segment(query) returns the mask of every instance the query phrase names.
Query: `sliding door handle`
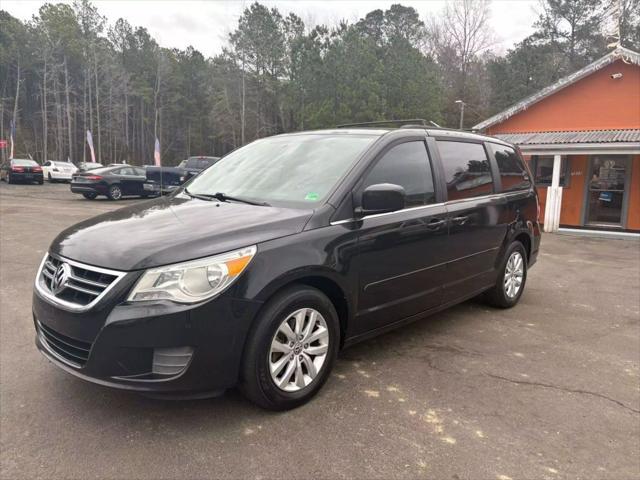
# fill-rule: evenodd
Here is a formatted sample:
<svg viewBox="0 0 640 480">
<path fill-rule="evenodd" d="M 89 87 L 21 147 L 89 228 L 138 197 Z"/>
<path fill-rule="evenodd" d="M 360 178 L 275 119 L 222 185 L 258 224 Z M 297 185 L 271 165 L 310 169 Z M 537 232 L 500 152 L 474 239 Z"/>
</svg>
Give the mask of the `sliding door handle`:
<svg viewBox="0 0 640 480">
<path fill-rule="evenodd" d="M 427 227 L 430 230 L 436 230 L 446 224 L 446 220 L 442 219 L 433 219 L 428 222 Z"/>
<path fill-rule="evenodd" d="M 460 217 L 455 217 L 451 219 L 452 223 L 453 223 L 456 225 L 463 225 L 468 221 L 469 217 L 467 216 L 458 216 Z"/>
</svg>

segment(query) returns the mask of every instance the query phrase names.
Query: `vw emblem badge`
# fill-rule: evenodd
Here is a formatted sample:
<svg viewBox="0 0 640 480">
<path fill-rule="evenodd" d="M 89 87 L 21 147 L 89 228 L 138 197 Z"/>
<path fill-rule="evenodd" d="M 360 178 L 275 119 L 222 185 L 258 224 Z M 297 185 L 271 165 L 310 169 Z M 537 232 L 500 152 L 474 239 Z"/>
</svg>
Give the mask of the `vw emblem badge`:
<svg viewBox="0 0 640 480">
<path fill-rule="evenodd" d="M 69 264 L 65 263 L 61 263 L 57 268 L 51 281 L 51 288 L 52 292 L 56 295 L 66 288 L 68 280 L 71 274 L 71 268 Z"/>
</svg>

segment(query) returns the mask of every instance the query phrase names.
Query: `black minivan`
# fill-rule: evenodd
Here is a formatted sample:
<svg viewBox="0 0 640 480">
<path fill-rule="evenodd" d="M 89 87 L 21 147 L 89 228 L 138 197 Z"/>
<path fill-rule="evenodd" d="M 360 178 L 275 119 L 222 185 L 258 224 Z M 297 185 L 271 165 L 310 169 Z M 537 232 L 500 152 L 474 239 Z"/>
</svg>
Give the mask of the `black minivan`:
<svg viewBox="0 0 640 480">
<path fill-rule="evenodd" d="M 493 305 L 503 308 L 514 307 L 523 293 L 528 269 L 536 261 L 540 240 L 538 199 L 530 173 L 515 147 L 494 138 L 445 129 L 406 126 L 402 128 L 345 128 L 280 135 L 258 140 L 232 152 L 171 195 L 104 214 L 67 228 L 54 240 L 38 271 L 32 300 L 37 346 L 50 361 L 77 377 L 103 385 L 161 396 L 196 397 L 218 394 L 236 385 L 254 402 L 269 409 L 284 410 L 306 403 L 323 385 L 341 348 L 481 294 Z"/>
</svg>

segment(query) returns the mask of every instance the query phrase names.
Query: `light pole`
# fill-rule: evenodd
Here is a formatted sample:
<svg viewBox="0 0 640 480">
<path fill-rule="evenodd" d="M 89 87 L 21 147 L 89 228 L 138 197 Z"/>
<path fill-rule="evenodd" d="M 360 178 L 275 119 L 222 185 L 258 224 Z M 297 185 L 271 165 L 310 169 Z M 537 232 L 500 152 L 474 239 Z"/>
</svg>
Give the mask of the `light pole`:
<svg viewBox="0 0 640 480">
<path fill-rule="evenodd" d="M 460 120 L 459 129 L 462 130 L 463 128 L 464 116 L 465 102 L 464 102 L 461 100 L 456 100 L 455 102 L 456 104 L 460 104 Z"/>
</svg>

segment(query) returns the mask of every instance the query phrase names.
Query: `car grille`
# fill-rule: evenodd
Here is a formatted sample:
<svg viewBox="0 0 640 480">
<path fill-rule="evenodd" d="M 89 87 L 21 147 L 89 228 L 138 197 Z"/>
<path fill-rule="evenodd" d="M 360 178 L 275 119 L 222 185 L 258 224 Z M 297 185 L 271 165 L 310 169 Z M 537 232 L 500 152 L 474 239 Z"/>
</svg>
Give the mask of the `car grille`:
<svg viewBox="0 0 640 480">
<path fill-rule="evenodd" d="M 87 361 L 91 347 L 90 343 L 84 342 L 61 334 L 37 321 L 38 330 L 42 343 L 61 360 L 76 367 L 81 367 L 85 365 Z"/>
<path fill-rule="evenodd" d="M 49 254 L 43 261 L 38 277 L 37 285 L 38 289 L 46 298 L 71 310 L 86 310 L 90 308 L 111 289 L 124 274 L 124 272 L 113 271 L 82 264 Z M 62 275 L 62 282 L 56 280 L 59 268 L 65 264 L 66 275 Z"/>
</svg>

